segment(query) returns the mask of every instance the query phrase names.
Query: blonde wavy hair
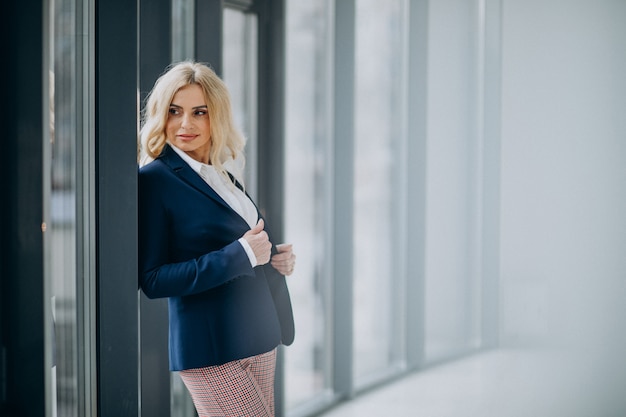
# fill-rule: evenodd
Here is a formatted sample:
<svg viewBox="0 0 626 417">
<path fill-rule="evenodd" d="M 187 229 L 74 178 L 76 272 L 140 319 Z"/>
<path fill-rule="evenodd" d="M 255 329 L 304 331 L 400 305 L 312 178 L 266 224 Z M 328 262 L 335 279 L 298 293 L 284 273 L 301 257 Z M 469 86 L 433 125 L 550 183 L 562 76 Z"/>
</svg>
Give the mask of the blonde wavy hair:
<svg viewBox="0 0 626 417">
<path fill-rule="evenodd" d="M 138 163 L 142 166 L 157 158 L 163 150 L 167 141 L 165 129 L 172 100 L 177 91 L 183 87 L 194 84 L 200 86 L 203 90 L 208 109 L 208 114 L 210 119 L 211 141 L 210 162 L 219 172 L 226 174 L 225 165 L 232 161 L 234 167 L 243 168 L 245 139 L 235 125 L 233 120 L 230 97 L 227 87 L 211 68 L 205 64 L 192 61 L 185 61 L 171 64 L 157 80 L 153 88 L 147 97 L 145 106 L 142 113 L 142 125 L 139 136 Z M 241 172 L 233 172 L 239 178 Z"/>
</svg>

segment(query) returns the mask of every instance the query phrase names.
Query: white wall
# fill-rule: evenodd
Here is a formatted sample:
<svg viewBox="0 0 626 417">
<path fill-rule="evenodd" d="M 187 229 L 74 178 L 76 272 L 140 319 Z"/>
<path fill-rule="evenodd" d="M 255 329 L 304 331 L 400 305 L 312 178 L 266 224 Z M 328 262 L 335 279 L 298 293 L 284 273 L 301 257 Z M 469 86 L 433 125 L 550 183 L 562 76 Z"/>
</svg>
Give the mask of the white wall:
<svg viewBox="0 0 626 417">
<path fill-rule="evenodd" d="M 618 402 L 624 404 L 626 360 L 626 141 L 626 0 L 503 0 L 502 29 L 501 246 L 501 341 L 504 346 L 544 344 L 568 346 L 567 352 L 584 354 L 566 366 L 575 378 L 569 385 L 585 399 L 581 406 L 599 406 L 591 415 L 609 415 Z"/>
</svg>

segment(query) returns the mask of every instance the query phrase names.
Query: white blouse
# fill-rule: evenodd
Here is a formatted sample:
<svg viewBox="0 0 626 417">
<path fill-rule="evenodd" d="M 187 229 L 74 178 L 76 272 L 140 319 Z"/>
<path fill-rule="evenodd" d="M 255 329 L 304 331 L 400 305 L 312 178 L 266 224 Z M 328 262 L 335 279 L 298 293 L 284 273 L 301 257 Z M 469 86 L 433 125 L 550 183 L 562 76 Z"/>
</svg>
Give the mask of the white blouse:
<svg viewBox="0 0 626 417">
<path fill-rule="evenodd" d="M 172 148 L 195 172 L 199 174 L 212 189 L 237 213 L 247 222 L 251 229 L 257 224 L 259 219 L 257 209 L 249 197 L 228 178 L 218 172 L 214 166 L 202 163 L 194 159 L 174 145 L 170 144 Z M 256 257 L 247 241 L 243 237 L 238 240 L 245 250 L 253 267 L 257 264 Z"/>
</svg>

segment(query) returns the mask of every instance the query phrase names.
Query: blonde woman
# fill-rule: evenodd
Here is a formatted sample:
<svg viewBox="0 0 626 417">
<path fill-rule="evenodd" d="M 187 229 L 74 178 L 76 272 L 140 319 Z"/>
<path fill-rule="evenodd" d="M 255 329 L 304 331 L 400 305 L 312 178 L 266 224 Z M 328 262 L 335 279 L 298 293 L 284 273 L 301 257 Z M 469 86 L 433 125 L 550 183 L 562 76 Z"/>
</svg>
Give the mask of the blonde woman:
<svg viewBox="0 0 626 417">
<path fill-rule="evenodd" d="M 240 173 L 229 172 L 226 168 L 243 159 L 244 140 L 233 124 L 229 94 L 222 80 L 206 65 L 189 61 L 171 65 L 156 82 L 147 99 L 140 136 L 139 203 L 139 285 L 149 298 L 167 297 L 169 301 L 169 349 L 170 369 L 178 372 L 189 391 L 200 416 L 274 416 L 274 377 L 277 345 L 291 344 L 294 337 L 294 326 L 290 298 L 284 276 L 293 273 L 295 257 L 290 244 L 274 245 L 263 218 L 237 178 Z"/>
</svg>

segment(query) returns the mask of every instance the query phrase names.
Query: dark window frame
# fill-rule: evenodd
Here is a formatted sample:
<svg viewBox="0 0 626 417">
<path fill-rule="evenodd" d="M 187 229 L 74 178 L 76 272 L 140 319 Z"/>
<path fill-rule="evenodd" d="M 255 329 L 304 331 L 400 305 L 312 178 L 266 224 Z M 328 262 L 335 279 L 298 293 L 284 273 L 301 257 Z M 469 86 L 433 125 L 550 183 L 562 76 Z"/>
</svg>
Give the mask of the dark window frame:
<svg viewBox="0 0 626 417">
<path fill-rule="evenodd" d="M 6 3 L 1 16 L 4 39 L 17 39 L 19 42 L 3 42 L 1 51 L 8 80 L 3 86 L 3 100 L 10 105 L 10 111 L 3 111 L 1 116 L 7 140 L 4 145 L 0 163 L 3 181 L 3 202 L 1 212 L 5 220 L 1 226 L 0 245 L 2 252 L 0 264 L 0 413 L 4 416 L 43 415 L 46 405 L 46 367 L 44 280 L 42 217 L 43 209 L 43 178 L 41 170 L 43 163 L 43 111 L 39 105 L 44 98 L 42 81 L 44 25 L 32 25 L 32 22 L 43 22 L 43 3 L 37 0 Z"/>
<path fill-rule="evenodd" d="M 139 411 L 139 383 L 137 268 L 137 232 L 137 207 L 137 167 L 136 148 L 137 126 L 137 3 L 120 0 L 108 0 L 95 2 L 95 98 L 96 192 L 96 277 L 97 403 L 97 411 L 99 416 L 137 416 Z"/>
</svg>

